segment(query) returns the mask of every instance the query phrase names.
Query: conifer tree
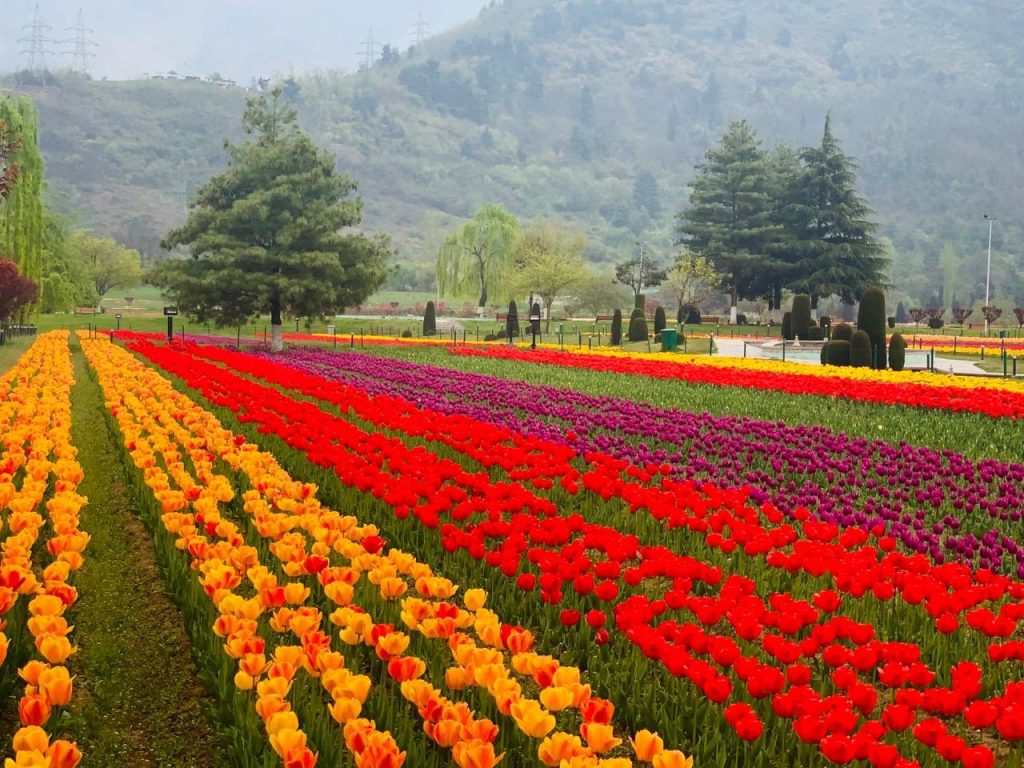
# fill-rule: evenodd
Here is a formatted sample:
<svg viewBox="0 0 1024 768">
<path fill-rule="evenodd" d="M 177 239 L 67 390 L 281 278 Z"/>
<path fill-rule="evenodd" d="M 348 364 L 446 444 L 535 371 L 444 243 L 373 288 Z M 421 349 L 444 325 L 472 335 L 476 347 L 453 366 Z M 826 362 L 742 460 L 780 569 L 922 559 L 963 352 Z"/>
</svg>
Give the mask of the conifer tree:
<svg viewBox="0 0 1024 768">
<path fill-rule="evenodd" d="M 856 191 L 856 163 L 842 152 L 831 130 L 831 116 L 826 116 L 821 146 L 803 149 L 800 154 L 802 169 L 794 180 L 783 213 L 788 236 L 785 243 L 792 265 L 788 287 L 795 292 L 810 294 L 814 309 L 819 299 L 836 296 L 846 303 L 856 303 L 868 286 L 885 284 L 888 261 L 883 248 L 874 235 L 877 225 L 869 219 L 873 212 Z"/>
<path fill-rule="evenodd" d="M 756 298 L 766 287 L 766 277 L 778 264 L 768 253 L 783 231 L 773 219 L 772 180 L 766 156 L 755 133 L 745 120 L 732 124 L 718 146 L 709 149 L 699 174 L 691 184 L 690 206 L 677 216 L 678 243 L 709 259 L 717 271 L 728 275 L 727 281 L 731 294 L 731 305 L 734 321 L 738 299 Z"/>
</svg>

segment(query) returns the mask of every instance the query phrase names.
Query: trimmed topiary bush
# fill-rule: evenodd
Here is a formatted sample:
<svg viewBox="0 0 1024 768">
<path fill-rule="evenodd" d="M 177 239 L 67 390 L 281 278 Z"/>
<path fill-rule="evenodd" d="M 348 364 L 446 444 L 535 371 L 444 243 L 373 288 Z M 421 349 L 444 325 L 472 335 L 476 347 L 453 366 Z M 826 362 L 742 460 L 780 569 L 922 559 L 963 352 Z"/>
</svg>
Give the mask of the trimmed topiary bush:
<svg viewBox="0 0 1024 768">
<path fill-rule="evenodd" d="M 747 316 L 744 314 L 737 314 L 736 321 L 736 325 L 747 325 Z"/>
<path fill-rule="evenodd" d="M 807 339 L 808 332 L 813 323 L 811 312 L 811 300 L 809 295 L 805 294 L 797 294 L 793 299 L 791 314 L 791 330 L 794 338 L 803 339 Z"/>
<path fill-rule="evenodd" d="M 850 364 L 854 367 L 866 367 L 870 368 L 872 364 L 872 351 L 873 349 L 871 337 L 866 331 L 858 330 L 853 335 L 850 344 Z"/>
<path fill-rule="evenodd" d="M 636 308 L 631 315 L 628 330 L 628 339 L 632 342 L 644 341 L 648 339 L 648 326 L 646 318 L 642 309 Z"/>
<path fill-rule="evenodd" d="M 434 301 L 428 301 L 426 305 L 422 330 L 424 338 L 437 335 L 436 324 L 436 313 Z"/>
<path fill-rule="evenodd" d="M 505 340 L 507 337 L 507 333 L 505 328 L 500 328 L 493 337 L 497 340 Z"/>
<path fill-rule="evenodd" d="M 520 336 L 520 328 L 518 318 L 518 311 L 516 301 L 512 300 L 509 305 L 508 313 L 506 322 L 505 335 L 506 338 L 512 338 Z"/>
<path fill-rule="evenodd" d="M 851 341 L 854 331 L 851 325 L 844 323 L 840 323 L 832 329 L 831 340 Z"/>
<path fill-rule="evenodd" d="M 806 339 L 810 341 L 822 341 L 825 337 L 824 329 L 817 325 L 811 325 L 807 332 Z"/>
<path fill-rule="evenodd" d="M 407 329 L 404 329 L 401 335 L 402 338 L 412 338 L 412 334 L 411 330 Z"/>
<path fill-rule="evenodd" d="M 659 306 L 656 310 L 654 318 L 654 330 L 655 334 L 659 334 L 667 325 L 666 315 L 663 307 Z"/>
<path fill-rule="evenodd" d="M 679 324 L 695 324 L 699 325 L 702 321 L 700 310 L 695 305 L 688 305 L 680 308 L 679 314 L 682 319 Z"/>
<path fill-rule="evenodd" d="M 494 334 L 486 334 L 483 340 L 486 342 L 491 342 L 497 340 L 497 336 Z"/>
<path fill-rule="evenodd" d="M 940 318 L 934 317 L 928 319 L 927 323 L 928 327 L 935 330 L 940 329 L 944 326 L 944 321 Z"/>
<path fill-rule="evenodd" d="M 905 353 L 907 345 L 901 333 L 897 332 L 892 335 L 889 342 L 889 362 L 890 368 L 894 371 L 902 371 L 905 367 Z"/>
<path fill-rule="evenodd" d="M 634 309 L 640 309 L 642 312 L 645 308 L 646 304 L 646 295 L 642 294 L 636 294 L 635 297 Z"/>
<path fill-rule="evenodd" d="M 617 309 L 614 311 L 611 328 L 611 345 L 618 346 L 622 344 L 622 327 L 623 323 L 621 310 Z"/>
<path fill-rule="evenodd" d="M 851 363 L 851 342 L 844 340 L 829 341 L 823 348 L 825 357 L 825 364 L 835 366 L 849 366 Z"/>
<path fill-rule="evenodd" d="M 792 312 L 785 312 L 783 315 L 781 330 L 783 339 L 788 340 L 793 340 L 794 338 L 792 327 Z"/>
<path fill-rule="evenodd" d="M 886 346 L 886 318 L 884 293 L 881 288 L 872 286 L 865 290 L 858 309 L 857 323 L 858 329 L 867 333 L 871 339 L 873 367 L 885 370 L 887 353 Z"/>
<path fill-rule="evenodd" d="M 889 329 L 894 329 L 896 325 L 896 320 L 895 316 L 889 316 L 887 319 L 887 324 Z"/>
</svg>

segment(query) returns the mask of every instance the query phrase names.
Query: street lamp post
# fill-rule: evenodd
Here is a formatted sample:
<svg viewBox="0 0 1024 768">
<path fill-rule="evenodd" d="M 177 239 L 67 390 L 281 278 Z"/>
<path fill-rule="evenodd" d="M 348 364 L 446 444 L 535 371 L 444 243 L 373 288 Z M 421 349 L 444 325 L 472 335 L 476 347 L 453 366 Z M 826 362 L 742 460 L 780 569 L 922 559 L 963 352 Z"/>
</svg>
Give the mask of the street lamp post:
<svg viewBox="0 0 1024 768">
<path fill-rule="evenodd" d="M 533 303 L 531 294 L 531 300 L 529 318 L 531 326 L 532 336 L 532 340 L 531 349 L 536 350 L 536 340 L 541 318 L 540 311 L 540 307 L 538 303 Z"/>
<path fill-rule="evenodd" d="M 986 274 L 985 307 L 989 307 L 990 293 L 991 252 L 992 246 L 992 235 L 993 223 L 996 219 L 990 216 L 986 213 L 983 218 L 988 221 L 989 226 L 988 237 L 987 267 Z M 989 330 L 989 322 L 986 314 L 985 323 L 985 335 L 988 336 Z"/>
</svg>

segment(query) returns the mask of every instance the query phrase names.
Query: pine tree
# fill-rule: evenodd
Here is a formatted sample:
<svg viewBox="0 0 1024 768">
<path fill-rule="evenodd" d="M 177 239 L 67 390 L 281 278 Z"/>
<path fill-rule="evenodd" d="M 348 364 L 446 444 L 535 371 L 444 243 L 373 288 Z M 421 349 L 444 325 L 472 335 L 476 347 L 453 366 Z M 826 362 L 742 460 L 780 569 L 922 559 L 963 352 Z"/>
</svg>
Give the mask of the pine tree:
<svg viewBox="0 0 1024 768">
<path fill-rule="evenodd" d="M 193 258 L 167 261 L 156 276 L 181 309 L 201 322 L 211 320 L 220 325 L 237 325 L 261 313 L 270 313 L 273 334 L 272 349 L 282 349 L 282 315 L 311 318 L 335 313 L 364 300 L 385 281 L 390 247 L 385 238 L 373 239 L 346 229 L 360 223 L 362 201 L 348 198 L 357 184 L 336 170 L 335 157 L 317 148 L 298 126 L 296 111 L 282 102 L 280 87 L 270 94 L 249 98 L 242 125 L 253 140 L 226 146 L 230 157 L 228 169 L 200 187 L 186 223 L 165 238 L 165 247 L 188 245 Z"/>
<path fill-rule="evenodd" d="M 826 117 L 821 147 L 803 149 L 800 154 L 802 170 L 793 183 L 783 215 L 789 235 L 786 246 L 792 255 L 792 277 L 787 286 L 793 291 L 810 294 L 815 309 L 819 299 L 837 295 L 847 304 L 855 303 L 869 285 L 885 284 L 888 262 L 884 250 L 874 235 L 878 225 L 868 219 L 873 212 L 855 190 L 855 162 L 843 153 L 832 133 L 830 114 Z"/>
<path fill-rule="evenodd" d="M 781 234 L 781 227 L 773 221 L 772 180 L 766 156 L 754 132 L 745 120 L 732 124 L 718 146 L 709 149 L 699 175 L 691 184 L 690 206 L 677 216 L 678 243 L 709 259 L 717 271 L 727 273 L 733 312 L 740 298 L 755 298 L 762 293 L 776 264 L 768 253 Z"/>
</svg>

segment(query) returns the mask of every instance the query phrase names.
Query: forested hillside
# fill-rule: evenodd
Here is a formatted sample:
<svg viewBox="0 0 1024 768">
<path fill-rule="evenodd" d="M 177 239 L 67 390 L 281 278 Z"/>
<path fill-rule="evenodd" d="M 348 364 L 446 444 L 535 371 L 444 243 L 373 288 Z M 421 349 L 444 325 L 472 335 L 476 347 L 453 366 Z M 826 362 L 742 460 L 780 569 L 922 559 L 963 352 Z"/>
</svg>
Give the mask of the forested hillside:
<svg viewBox="0 0 1024 768">
<path fill-rule="evenodd" d="M 983 291 L 987 212 L 1000 218 L 994 232 L 993 285 L 996 297 L 1024 301 L 1024 260 L 1019 212 L 1024 209 L 1024 10 L 1012 0 L 962 4 L 946 0 L 872 0 L 856 3 L 719 0 L 508 0 L 485 9 L 477 20 L 408 52 L 387 48 L 373 70 L 355 75 L 324 71 L 301 77 L 287 89 L 306 127 L 338 156 L 341 167 L 360 182 L 367 228 L 391 232 L 408 263 L 397 281 L 423 288 L 443 233 L 487 201 L 503 203 L 522 217 L 559 217 L 584 225 L 591 239 L 588 255 L 594 261 L 621 259 L 641 239 L 666 260 L 671 253 L 675 213 L 686 204 L 686 188 L 704 154 L 733 120 L 746 118 L 769 148 L 782 141 L 796 147 L 819 143 L 826 111 L 844 150 L 859 160 L 859 187 L 895 248 L 893 281 L 899 291 L 924 304 L 943 287 L 943 300 L 968 302 Z M 202 83 L 158 82 L 107 83 L 64 80 L 59 87 L 30 91 L 40 104 L 43 148 L 54 193 L 94 222 L 154 257 L 159 237 L 184 218 L 183 199 L 224 162 L 223 139 L 237 134 L 244 93 Z"/>
</svg>

